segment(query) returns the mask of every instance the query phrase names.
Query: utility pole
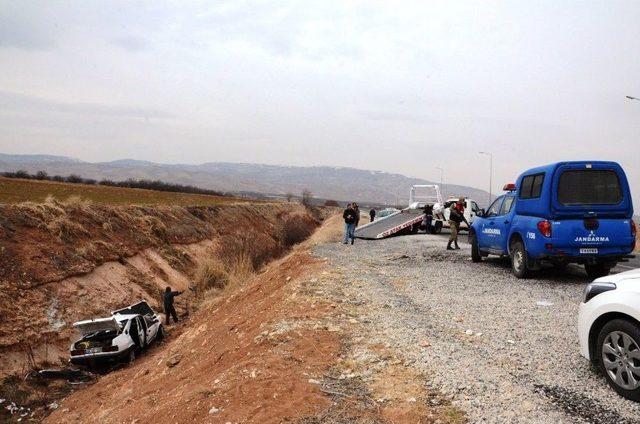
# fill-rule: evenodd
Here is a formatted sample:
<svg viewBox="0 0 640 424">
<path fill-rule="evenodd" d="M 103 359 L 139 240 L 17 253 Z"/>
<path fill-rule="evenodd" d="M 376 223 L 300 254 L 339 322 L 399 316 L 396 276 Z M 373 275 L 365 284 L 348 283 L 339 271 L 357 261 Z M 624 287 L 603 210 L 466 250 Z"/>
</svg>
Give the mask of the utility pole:
<svg viewBox="0 0 640 424">
<path fill-rule="evenodd" d="M 489 186 L 489 202 L 487 206 L 487 207 L 491 204 L 492 196 L 492 177 L 493 171 L 492 158 L 493 156 L 491 152 L 488 152 L 480 151 L 479 154 L 486 155 L 490 156 L 490 165 Z"/>
<path fill-rule="evenodd" d="M 443 183 L 443 179 L 444 169 L 442 167 L 436 166 L 435 168 L 439 170 L 440 170 L 440 184 L 442 190 Z"/>
</svg>

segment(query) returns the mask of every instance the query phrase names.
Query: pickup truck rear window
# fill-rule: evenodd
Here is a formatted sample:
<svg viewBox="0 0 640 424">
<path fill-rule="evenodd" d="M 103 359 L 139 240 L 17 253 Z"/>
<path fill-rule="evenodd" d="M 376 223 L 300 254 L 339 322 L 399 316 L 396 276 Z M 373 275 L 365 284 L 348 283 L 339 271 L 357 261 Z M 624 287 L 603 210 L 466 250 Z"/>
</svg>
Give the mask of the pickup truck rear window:
<svg viewBox="0 0 640 424">
<path fill-rule="evenodd" d="M 558 201 L 564 205 L 613 205 L 622 202 L 622 191 L 617 173 L 612 170 L 570 170 L 562 173 L 559 180 L 558 187 Z"/>
</svg>

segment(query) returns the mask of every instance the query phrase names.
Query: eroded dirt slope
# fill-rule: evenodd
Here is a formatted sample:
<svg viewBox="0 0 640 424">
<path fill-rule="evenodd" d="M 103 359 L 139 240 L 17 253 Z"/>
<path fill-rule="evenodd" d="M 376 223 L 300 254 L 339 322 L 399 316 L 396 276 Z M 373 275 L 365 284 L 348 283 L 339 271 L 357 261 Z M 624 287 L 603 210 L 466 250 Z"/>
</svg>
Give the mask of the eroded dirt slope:
<svg viewBox="0 0 640 424">
<path fill-rule="evenodd" d="M 76 201 L 61 203 L 54 200 L 39 204 L 31 203 L 0 206 L 0 359 L 0 377 L 25 370 L 42 362 L 56 363 L 65 360 L 72 332 L 70 324 L 77 320 L 104 315 L 119 307 L 144 298 L 158 309 L 161 292 L 166 285 L 188 292 L 177 301 L 180 315 L 190 312 L 194 304 L 192 291 L 194 274 L 202 261 L 215 260 L 228 269 L 243 260 L 252 269 L 257 269 L 268 260 L 279 256 L 300 238 L 309 235 L 318 222 L 300 206 L 280 203 L 239 204 L 216 207 L 146 207 L 138 206 L 115 207 Z M 292 237 L 291 227 L 298 232 Z"/>
<path fill-rule="evenodd" d="M 426 390 L 425 376 L 416 372 L 392 346 L 370 341 L 369 328 L 361 311 L 361 301 L 346 292 L 343 286 L 347 278 L 340 270 L 334 270 L 326 258 L 310 253 L 311 246 L 335 242 L 340 228 L 340 217 L 332 217 L 310 240 L 295 248 L 291 254 L 272 263 L 246 284 L 211 300 L 193 315 L 187 326 L 173 329 L 165 343 L 149 352 L 134 364 L 103 377 L 93 385 L 71 395 L 46 419 L 50 423 L 100 422 L 105 423 L 272 423 L 287 422 L 310 423 L 347 423 L 462 422 L 465 417 L 437 393 Z"/>
</svg>

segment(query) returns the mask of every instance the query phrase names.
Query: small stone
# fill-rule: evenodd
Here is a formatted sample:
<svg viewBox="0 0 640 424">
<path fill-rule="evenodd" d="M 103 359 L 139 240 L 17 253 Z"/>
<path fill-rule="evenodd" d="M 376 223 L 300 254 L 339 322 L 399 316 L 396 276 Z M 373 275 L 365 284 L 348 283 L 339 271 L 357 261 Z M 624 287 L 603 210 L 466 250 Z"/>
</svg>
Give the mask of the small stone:
<svg viewBox="0 0 640 424">
<path fill-rule="evenodd" d="M 418 400 L 414 397 L 408 397 L 406 401 L 410 403 L 414 403 Z"/>
<path fill-rule="evenodd" d="M 180 354 L 176 354 L 167 359 L 166 364 L 169 368 L 176 366 L 181 360 L 181 356 Z"/>
<path fill-rule="evenodd" d="M 469 329 L 468 328 L 465 332 L 465 334 L 470 335 L 472 335 L 474 333 L 473 330 Z"/>
<path fill-rule="evenodd" d="M 482 332 L 478 332 L 474 335 L 477 337 L 481 337 L 483 334 Z"/>
<path fill-rule="evenodd" d="M 513 340 L 507 340 L 505 341 L 509 344 L 513 344 L 511 345 L 515 344 L 515 341 Z"/>
<path fill-rule="evenodd" d="M 430 345 L 430 344 L 427 340 L 423 340 L 418 344 L 422 347 L 429 347 Z"/>
<path fill-rule="evenodd" d="M 220 411 L 219 408 L 213 407 L 209 410 L 209 414 L 215 414 L 219 412 Z"/>
<path fill-rule="evenodd" d="M 309 378 L 308 383 L 316 385 L 320 385 L 321 383 L 321 382 L 315 379 L 310 379 Z"/>
<path fill-rule="evenodd" d="M 289 276 L 289 277 L 286 278 L 286 280 L 287 282 L 291 280 L 293 278 Z"/>
<path fill-rule="evenodd" d="M 55 402 L 55 401 L 48 405 L 48 407 L 50 410 L 55 410 L 59 408 L 59 406 L 58 402 Z"/>
</svg>

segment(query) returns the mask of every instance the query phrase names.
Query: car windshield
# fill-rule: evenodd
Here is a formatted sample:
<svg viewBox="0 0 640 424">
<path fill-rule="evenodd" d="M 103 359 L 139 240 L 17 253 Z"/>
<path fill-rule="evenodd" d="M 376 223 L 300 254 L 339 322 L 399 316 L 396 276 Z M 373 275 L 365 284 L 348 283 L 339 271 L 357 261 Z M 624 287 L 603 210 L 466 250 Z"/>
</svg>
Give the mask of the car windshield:
<svg viewBox="0 0 640 424">
<path fill-rule="evenodd" d="M 562 173 L 559 180 L 558 187 L 558 200 L 561 204 L 569 206 L 576 205 L 612 205 L 620 203 L 622 199 L 622 191 L 617 173 L 612 170 L 570 170 Z"/>
</svg>

